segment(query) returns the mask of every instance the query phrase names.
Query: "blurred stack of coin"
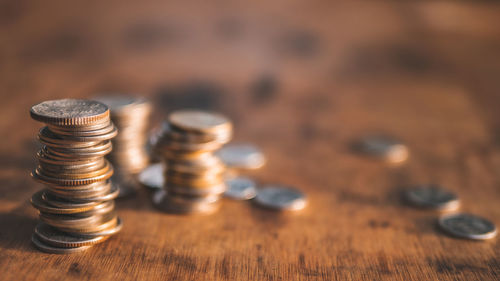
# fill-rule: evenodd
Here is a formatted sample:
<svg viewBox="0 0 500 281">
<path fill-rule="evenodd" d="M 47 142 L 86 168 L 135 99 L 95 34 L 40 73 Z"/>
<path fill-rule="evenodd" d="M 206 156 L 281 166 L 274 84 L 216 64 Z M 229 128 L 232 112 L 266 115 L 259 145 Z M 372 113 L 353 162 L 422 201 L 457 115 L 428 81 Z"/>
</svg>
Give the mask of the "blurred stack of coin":
<svg viewBox="0 0 500 281">
<path fill-rule="evenodd" d="M 36 227 L 32 240 L 40 250 L 55 253 L 69 253 L 84 250 L 95 244 L 103 241 L 121 229 L 122 224 L 114 209 L 114 199 L 118 194 L 118 189 L 111 184 L 110 178 L 113 173 L 113 166 L 103 157 L 112 150 L 111 139 L 116 136 L 117 130 L 110 119 L 108 106 L 98 102 L 85 100 L 64 99 L 43 102 L 32 107 L 30 112 L 33 119 L 47 124 L 39 131 L 38 138 L 42 146 L 37 155 L 38 165 L 32 173 L 34 179 L 46 185 L 46 188 L 34 194 L 31 200 L 32 205 L 39 210 L 41 223 Z"/>
<path fill-rule="evenodd" d="M 166 164 L 165 175 L 165 186 L 163 190 L 155 194 L 154 201 L 160 208 L 168 212 L 181 213 L 209 213 L 217 210 L 220 205 L 219 200 L 226 188 L 224 180 L 225 164 L 213 153 L 230 140 L 232 133 L 232 123 L 225 117 L 218 114 L 200 111 L 186 110 L 173 112 L 167 119 L 168 126 L 158 141 L 156 151 L 160 153 Z"/>
<path fill-rule="evenodd" d="M 95 99 L 105 104 L 109 107 L 112 121 L 118 129 L 119 133 L 113 140 L 113 150 L 107 157 L 113 165 L 115 169 L 115 174 L 113 177 L 115 184 L 118 184 L 120 191 L 120 196 L 125 196 L 134 192 L 136 188 L 135 175 L 144 169 L 149 164 L 149 156 L 146 150 L 146 145 L 148 138 L 147 133 L 152 107 L 148 101 L 142 98 L 138 98 L 121 96 L 109 96 L 107 97 L 99 97 Z"/>
</svg>

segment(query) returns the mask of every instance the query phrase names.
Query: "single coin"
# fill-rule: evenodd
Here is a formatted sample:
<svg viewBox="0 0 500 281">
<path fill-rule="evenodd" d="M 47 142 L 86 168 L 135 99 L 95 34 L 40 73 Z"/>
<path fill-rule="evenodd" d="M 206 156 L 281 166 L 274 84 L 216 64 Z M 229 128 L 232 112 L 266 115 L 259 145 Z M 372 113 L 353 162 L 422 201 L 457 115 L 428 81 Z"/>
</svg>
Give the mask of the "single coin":
<svg viewBox="0 0 500 281">
<path fill-rule="evenodd" d="M 227 179 L 226 181 L 227 189 L 224 194 L 224 196 L 232 199 L 239 200 L 248 200 L 253 198 L 257 195 L 257 191 L 255 182 L 249 178 L 243 177 L 237 177 L 235 178 Z"/>
<path fill-rule="evenodd" d="M 139 173 L 138 178 L 139 182 L 145 186 L 152 189 L 162 189 L 164 185 L 165 182 L 164 177 L 164 173 L 165 165 L 162 163 L 157 163 L 149 166 Z"/>
<path fill-rule="evenodd" d="M 264 207 L 276 210 L 301 210 L 306 206 L 307 202 L 305 195 L 301 192 L 293 188 L 278 186 L 272 185 L 274 186 L 267 186 L 259 190 L 255 198 L 255 203 L 263 207 Z"/>
<path fill-rule="evenodd" d="M 59 100 L 52 100 L 43 102 L 33 106 L 30 111 L 31 117 L 35 120 L 49 124 L 60 125 L 85 125 L 93 123 L 109 117 L 109 110 L 107 106 L 99 102 L 87 100 L 69 99 L 61 99 Z"/>
<path fill-rule="evenodd" d="M 230 121 L 224 116 L 220 114 L 202 111 L 194 110 L 183 110 L 179 111 L 176 111 L 170 114 L 168 118 L 170 125 L 183 130 L 203 132 L 215 132 L 223 130 L 230 130 L 232 125 Z"/>
<path fill-rule="evenodd" d="M 46 175 L 38 168 L 30 174 L 34 179 L 42 183 L 50 185 L 70 185 L 74 186 L 87 185 L 95 182 L 104 181 L 110 178 L 114 171 L 111 165 L 110 165 L 108 170 L 104 173 L 98 176 L 80 179 L 61 178 L 53 177 Z"/>
<path fill-rule="evenodd" d="M 122 229 L 123 225 L 122 220 L 118 217 L 115 225 L 112 225 L 106 229 L 97 232 L 77 233 L 73 233 L 76 235 L 80 236 L 84 238 L 91 238 L 103 236 L 109 236 L 113 235 L 117 233 Z"/>
<path fill-rule="evenodd" d="M 433 209 L 444 211 L 450 211 L 458 209 L 459 205 L 459 200 L 455 194 L 436 185 L 421 185 L 406 191 L 406 197 L 409 202 L 414 205 L 418 207 Z"/>
<path fill-rule="evenodd" d="M 456 237 L 469 239 L 476 240 L 484 240 L 494 238 L 497 234 L 497 230 L 495 225 L 490 221 L 484 218 L 479 217 L 471 214 L 460 213 L 458 214 L 454 214 L 446 215 L 442 216 L 439 220 L 439 224 L 442 229 L 446 232 Z"/>
<path fill-rule="evenodd" d="M 388 162 L 396 164 L 406 161 L 409 156 L 409 152 L 407 146 L 397 140 L 387 136 L 369 136 L 371 137 L 366 137 L 361 140 L 356 144 L 356 148 L 361 152 L 374 157 L 378 158 L 383 159 Z"/>
<path fill-rule="evenodd" d="M 43 198 L 44 193 L 45 195 L 46 190 L 40 190 L 33 195 L 31 199 L 31 204 L 37 209 L 41 212 L 53 214 L 71 214 L 78 213 L 90 210 L 96 205 L 99 203 L 97 202 L 93 203 L 84 205 L 75 204 L 70 206 L 62 207 L 57 207 L 48 203 Z"/>
<path fill-rule="evenodd" d="M 216 152 L 216 154 L 229 168 L 240 169 L 245 169 L 249 170 L 258 169 L 265 165 L 266 159 L 263 153 L 256 147 L 250 144 L 228 144 L 223 147 Z"/>
<path fill-rule="evenodd" d="M 92 246 L 84 246 L 68 248 L 51 246 L 39 240 L 40 239 L 36 236 L 38 235 L 33 234 L 32 239 L 33 244 L 40 250 L 44 252 L 55 254 L 68 254 L 83 251 L 91 247 Z"/>
<path fill-rule="evenodd" d="M 59 231 L 55 228 L 48 225 L 44 223 L 39 223 L 35 228 L 35 234 L 40 241 L 54 247 L 68 248 L 72 248 L 84 246 L 88 246 L 96 244 L 101 242 L 107 239 L 109 237 L 103 236 L 99 236 L 91 238 L 87 238 L 69 235 L 69 234 Z"/>
</svg>

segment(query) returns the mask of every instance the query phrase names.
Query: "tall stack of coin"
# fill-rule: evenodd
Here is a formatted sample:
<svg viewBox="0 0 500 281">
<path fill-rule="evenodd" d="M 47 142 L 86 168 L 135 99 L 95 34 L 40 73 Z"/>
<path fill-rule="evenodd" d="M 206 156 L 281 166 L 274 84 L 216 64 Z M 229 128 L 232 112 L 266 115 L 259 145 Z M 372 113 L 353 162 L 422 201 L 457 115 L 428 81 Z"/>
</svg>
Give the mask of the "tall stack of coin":
<svg viewBox="0 0 500 281">
<path fill-rule="evenodd" d="M 155 194 L 154 201 L 160 208 L 168 212 L 179 213 L 210 213 L 217 210 L 220 205 L 220 199 L 226 188 L 224 180 L 225 164 L 213 153 L 230 140 L 232 135 L 232 124 L 227 118 L 219 114 L 192 110 L 174 111 L 167 119 L 168 127 L 158 141 L 157 150 L 165 160 L 166 164 L 164 190 Z"/>
<path fill-rule="evenodd" d="M 149 164 L 149 156 L 146 150 L 146 143 L 148 138 L 147 133 L 152 108 L 150 103 L 146 100 L 142 98 L 138 98 L 121 96 L 109 96 L 107 97 L 99 97 L 95 99 L 105 104 L 109 107 L 112 121 L 118 129 L 119 133 L 113 140 L 113 150 L 107 157 L 113 165 L 115 169 L 115 174 L 113 177 L 115 184 L 118 184 L 120 191 L 120 196 L 125 196 L 132 193 L 136 187 L 135 182 L 133 178 Z"/>
<path fill-rule="evenodd" d="M 46 185 L 46 188 L 34 194 L 31 200 L 32 205 L 39 210 L 39 217 L 41 221 L 36 228 L 31 241 L 41 250 L 53 253 L 69 253 L 84 250 L 95 244 L 103 241 L 121 229 L 122 224 L 114 209 L 114 199 L 118 194 L 118 189 L 111 184 L 110 178 L 113 173 L 113 166 L 103 157 L 112 150 L 111 139 L 117 134 L 117 130 L 111 121 L 108 106 L 98 102 L 85 100 L 62 99 L 43 102 L 32 107 L 30 113 L 32 118 L 47 125 L 39 131 L 38 138 L 42 145 L 41 150 L 37 153 L 38 165 L 32 173 L 34 179 Z"/>
</svg>

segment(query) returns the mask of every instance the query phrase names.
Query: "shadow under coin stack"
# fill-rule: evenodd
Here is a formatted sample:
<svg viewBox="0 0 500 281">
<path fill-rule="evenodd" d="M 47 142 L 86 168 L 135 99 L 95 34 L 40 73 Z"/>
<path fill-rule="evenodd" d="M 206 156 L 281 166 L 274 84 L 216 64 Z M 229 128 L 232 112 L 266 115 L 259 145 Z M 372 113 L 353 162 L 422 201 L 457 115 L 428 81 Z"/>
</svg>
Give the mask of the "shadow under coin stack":
<svg viewBox="0 0 500 281">
<path fill-rule="evenodd" d="M 111 112 L 111 119 L 114 125 L 118 127 L 119 133 L 113 140 L 113 151 L 107 156 L 115 168 L 115 173 L 113 177 L 114 184 L 118 186 L 120 190 L 119 197 L 126 196 L 132 194 L 136 191 L 138 185 L 135 179 L 135 175 L 144 169 L 149 164 L 149 156 L 146 150 L 147 134 L 149 119 L 152 109 L 151 105 L 147 100 L 140 98 L 113 96 L 107 97 L 99 97 L 95 99 L 107 105 Z"/>
<path fill-rule="evenodd" d="M 200 213 L 211 213 L 219 209 L 220 199 L 226 188 L 224 180 L 225 167 L 223 162 L 213 153 L 230 140 L 232 135 L 232 124 L 227 118 L 219 114 L 190 110 L 172 112 L 167 119 L 168 127 L 158 141 L 156 149 L 165 160 L 166 165 L 164 189 L 154 194 L 153 199 L 155 204 L 161 209 L 168 212 L 185 214 Z"/>
<path fill-rule="evenodd" d="M 46 185 L 46 188 L 34 194 L 31 200 L 32 205 L 39 210 L 40 223 L 36 226 L 32 241 L 40 250 L 52 253 L 70 253 L 80 251 L 105 240 L 111 235 L 116 233 L 122 228 L 122 223 L 115 212 L 113 199 L 118 195 L 118 189 L 111 184 L 110 178 L 114 172 L 111 164 L 103 157 L 113 149 L 110 139 L 117 135 L 117 130 L 110 120 L 108 106 L 95 101 L 64 99 L 43 102 L 32 107 L 30 112 L 32 119 L 48 124 L 40 130 L 38 138 L 42 145 L 41 149 L 38 153 L 38 165 L 32 173 L 34 179 Z"/>
</svg>

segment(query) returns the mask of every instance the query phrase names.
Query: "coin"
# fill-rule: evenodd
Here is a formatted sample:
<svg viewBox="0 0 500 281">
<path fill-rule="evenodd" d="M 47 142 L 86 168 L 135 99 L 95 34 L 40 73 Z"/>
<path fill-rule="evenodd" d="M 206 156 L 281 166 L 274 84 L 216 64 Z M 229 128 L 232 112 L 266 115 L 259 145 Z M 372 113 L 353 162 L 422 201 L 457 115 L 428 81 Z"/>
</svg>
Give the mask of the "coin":
<svg viewBox="0 0 500 281">
<path fill-rule="evenodd" d="M 455 194 L 442 188 L 442 187 L 435 185 L 421 185 L 406 191 L 406 197 L 409 202 L 415 206 L 420 207 L 439 210 L 444 211 L 450 211 L 458 209 L 459 205 L 459 200 Z"/>
<path fill-rule="evenodd" d="M 495 225 L 487 219 L 476 216 L 471 214 L 460 213 L 456 214 L 445 215 L 439 218 L 439 224 L 442 229 L 446 232 L 456 237 L 469 239 L 476 240 L 484 240 L 494 238 L 497 234 L 497 230 Z"/>
<path fill-rule="evenodd" d="M 258 169 L 265 165 L 266 159 L 263 153 L 256 147 L 250 144 L 245 144 L 228 144 L 223 147 L 217 151 L 216 155 L 221 158 L 225 165 L 231 168 L 251 170 Z"/>
<path fill-rule="evenodd" d="M 222 130 L 227 131 L 231 126 L 231 122 L 227 118 L 220 114 L 202 111 L 192 110 L 184 110 L 180 111 L 177 111 L 170 114 L 169 119 L 170 125 L 183 130 L 201 132 L 216 132 Z"/>
<path fill-rule="evenodd" d="M 157 163 L 151 165 L 147 167 L 139 173 L 138 178 L 139 182 L 145 186 L 150 188 L 153 189 L 159 189 L 163 188 L 164 184 L 164 177 L 163 173 L 166 166 L 162 163 Z"/>
<path fill-rule="evenodd" d="M 224 194 L 224 196 L 232 199 L 239 200 L 248 200 L 253 198 L 257 195 L 257 191 L 255 182 L 249 178 L 243 177 L 237 177 L 235 178 L 227 179 L 226 181 L 227 189 Z"/>
<path fill-rule="evenodd" d="M 92 204 L 88 204 L 84 206 L 75 205 L 64 208 L 54 206 L 47 203 L 42 197 L 46 190 L 42 190 L 35 193 L 32 197 L 30 201 L 33 206 L 41 212 L 56 214 L 68 214 L 77 213 L 92 209 L 93 206 L 97 205 L 97 203 Z"/>
<path fill-rule="evenodd" d="M 84 238 L 92 238 L 102 236 L 108 236 L 113 235 L 121 231 L 121 230 L 123 226 L 122 220 L 118 217 L 116 221 L 116 224 L 109 226 L 106 228 L 97 232 L 77 233 L 74 234 Z"/>
<path fill-rule="evenodd" d="M 68 99 L 63 99 L 59 100 L 46 101 L 33 106 L 30 111 L 31 117 L 36 120 L 41 122 L 58 125 L 86 125 L 109 117 L 109 110 L 107 106 L 99 102 L 86 100 Z"/>
<path fill-rule="evenodd" d="M 66 254 L 78 252 L 83 251 L 91 247 L 90 245 L 84 246 L 66 248 L 68 247 L 59 247 L 51 246 L 45 243 L 40 241 L 36 234 L 33 234 L 32 239 L 32 241 L 35 246 L 35 247 L 44 252 L 56 254 Z"/>
<path fill-rule="evenodd" d="M 263 207 L 276 210 L 299 210 L 303 209 L 306 205 L 307 201 L 305 195 L 301 192 L 293 188 L 275 185 L 269 185 L 259 190 L 255 198 L 255 203 Z"/>
<path fill-rule="evenodd" d="M 383 159 L 388 162 L 396 164 L 406 161 L 409 156 L 409 152 L 407 146 L 397 140 L 387 136 L 371 136 L 361 139 L 355 146 L 356 149 L 365 154 L 378 158 Z"/>
<path fill-rule="evenodd" d="M 49 245 L 53 247 L 68 248 L 73 248 L 77 247 L 93 245 L 102 242 L 109 237 L 103 236 L 99 236 L 91 238 L 86 238 L 74 236 L 68 234 L 60 231 L 44 223 L 39 223 L 35 229 L 35 234 L 40 241 Z"/>
<path fill-rule="evenodd" d="M 207 199 L 199 198 L 187 197 L 176 195 L 168 194 L 163 190 L 159 190 L 153 194 L 153 202 L 157 208 L 161 210 L 169 213 L 182 214 L 210 214 L 218 210 L 220 206 L 217 198 L 210 197 Z"/>
</svg>

